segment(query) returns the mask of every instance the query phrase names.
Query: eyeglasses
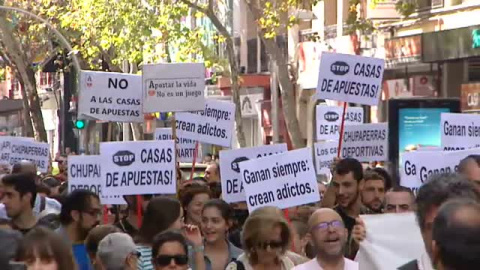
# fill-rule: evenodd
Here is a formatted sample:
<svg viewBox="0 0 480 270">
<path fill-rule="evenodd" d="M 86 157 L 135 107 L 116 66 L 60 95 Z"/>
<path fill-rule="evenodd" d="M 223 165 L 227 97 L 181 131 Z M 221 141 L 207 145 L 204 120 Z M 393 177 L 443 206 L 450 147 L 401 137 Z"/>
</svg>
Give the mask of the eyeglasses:
<svg viewBox="0 0 480 270">
<path fill-rule="evenodd" d="M 260 243 L 259 242 L 258 247 L 265 250 L 269 247 L 271 248 L 269 249 L 275 249 L 282 248 L 283 246 L 283 242 L 281 241 L 270 241 L 268 242 Z"/>
<path fill-rule="evenodd" d="M 160 255 L 156 257 L 155 262 L 158 266 L 166 266 L 170 264 L 173 259 L 175 263 L 177 265 L 186 265 L 188 262 L 188 256 L 186 255 Z"/>
<path fill-rule="evenodd" d="M 135 251 L 131 253 L 133 255 L 137 257 L 138 258 L 142 257 L 141 256 L 141 252 L 137 251 Z"/>
<path fill-rule="evenodd" d="M 344 228 L 344 226 L 342 222 L 340 221 L 335 220 L 335 221 L 328 222 L 324 222 L 320 223 L 313 228 L 314 230 L 327 231 L 330 226 L 333 228 L 337 229 Z"/>
</svg>

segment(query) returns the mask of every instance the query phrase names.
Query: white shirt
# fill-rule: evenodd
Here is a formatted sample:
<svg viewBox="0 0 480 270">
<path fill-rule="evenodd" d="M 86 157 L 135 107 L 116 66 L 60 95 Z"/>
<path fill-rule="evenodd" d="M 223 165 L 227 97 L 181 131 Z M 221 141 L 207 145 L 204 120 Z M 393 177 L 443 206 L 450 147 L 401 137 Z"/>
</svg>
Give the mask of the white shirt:
<svg viewBox="0 0 480 270">
<path fill-rule="evenodd" d="M 294 270 L 323 270 L 323 269 L 319 264 L 316 258 L 315 258 L 305 263 L 297 266 L 292 269 Z M 345 263 L 344 266 L 344 270 L 358 270 L 359 268 L 358 262 L 353 261 L 346 258 L 344 258 Z"/>
</svg>

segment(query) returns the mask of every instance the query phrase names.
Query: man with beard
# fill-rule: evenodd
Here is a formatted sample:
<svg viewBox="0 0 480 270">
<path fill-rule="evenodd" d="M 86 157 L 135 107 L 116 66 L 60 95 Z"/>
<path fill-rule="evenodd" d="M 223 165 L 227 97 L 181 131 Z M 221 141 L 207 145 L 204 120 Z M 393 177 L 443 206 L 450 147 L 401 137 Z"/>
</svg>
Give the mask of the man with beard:
<svg viewBox="0 0 480 270">
<path fill-rule="evenodd" d="M 80 270 L 90 270 L 92 267 L 88 257 L 84 242 L 90 230 L 99 224 L 100 218 L 102 211 L 99 198 L 96 194 L 88 190 L 83 190 L 79 189 L 73 191 L 65 198 L 60 215 L 60 219 L 61 227 L 56 231 L 60 234 L 72 245 L 72 250 Z"/>
<path fill-rule="evenodd" d="M 7 215 L 11 220 L 12 228 L 19 231 L 23 234 L 28 233 L 33 228 L 38 225 L 38 221 L 33 211 L 34 203 L 37 196 L 36 185 L 33 177 L 29 174 L 12 174 L 2 177 L 2 182 L 4 190 L 4 195 L 2 201 L 5 207 Z"/>
<path fill-rule="evenodd" d="M 313 270 L 317 269 L 348 270 L 358 270 L 359 268 L 358 263 L 350 260 L 344 257 L 344 249 L 347 239 L 347 231 L 341 218 L 336 211 L 326 208 L 321 208 L 313 213 L 308 222 L 309 228 L 309 236 L 317 252 L 316 258 L 315 258 L 292 269 L 297 270 Z"/>
<path fill-rule="evenodd" d="M 361 196 L 362 204 L 370 210 L 374 214 L 383 213 L 383 208 L 385 196 L 385 180 L 378 174 L 372 171 L 368 171 L 364 176 L 364 183 L 363 188 L 361 192 Z"/>
<path fill-rule="evenodd" d="M 333 170 L 333 179 L 326 191 L 325 197 L 322 201 L 322 207 L 331 207 L 339 214 L 342 219 L 346 229 L 348 230 L 347 247 L 345 255 L 352 260 L 358 250 L 358 246 L 351 239 L 351 232 L 356 222 L 356 218 L 361 214 L 367 213 L 367 210 L 362 206 L 360 198 L 360 191 L 362 190 L 364 183 L 363 176 L 363 168 L 361 164 L 358 160 L 350 158 L 338 160 Z M 332 206 L 333 201 L 336 205 Z"/>
<path fill-rule="evenodd" d="M 459 164 L 459 172 L 466 177 L 466 178 L 474 183 L 479 191 L 480 191 L 480 155 L 471 155 L 463 159 Z"/>
<path fill-rule="evenodd" d="M 45 213 L 53 213 L 58 214 L 61 208 L 61 204 L 56 200 L 51 198 L 40 196 L 36 196 L 33 211 L 36 217 L 41 216 L 42 212 Z M 23 174 L 29 174 L 33 177 L 36 184 L 39 184 L 39 179 L 37 175 L 37 166 L 32 162 L 27 160 L 23 160 L 13 165 L 12 170 L 12 174 L 20 173 Z"/>
</svg>

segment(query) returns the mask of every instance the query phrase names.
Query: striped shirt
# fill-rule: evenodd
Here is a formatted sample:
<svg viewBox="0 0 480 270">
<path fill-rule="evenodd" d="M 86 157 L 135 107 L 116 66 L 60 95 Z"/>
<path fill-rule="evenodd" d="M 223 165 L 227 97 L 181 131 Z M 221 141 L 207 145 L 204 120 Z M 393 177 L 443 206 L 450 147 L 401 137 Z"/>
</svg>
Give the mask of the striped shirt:
<svg viewBox="0 0 480 270">
<path fill-rule="evenodd" d="M 138 259 L 137 270 L 153 270 L 154 268 L 152 262 L 152 248 L 147 246 L 139 245 L 137 245 L 137 249 L 141 254 L 140 258 Z"/>
</svg>

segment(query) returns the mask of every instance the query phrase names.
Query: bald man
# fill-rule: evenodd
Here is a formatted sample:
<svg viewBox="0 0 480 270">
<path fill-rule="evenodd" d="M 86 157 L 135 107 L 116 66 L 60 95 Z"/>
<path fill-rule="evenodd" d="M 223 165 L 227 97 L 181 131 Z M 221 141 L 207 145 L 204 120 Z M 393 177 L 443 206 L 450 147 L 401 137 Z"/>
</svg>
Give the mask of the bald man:
<svg viewBox="0 0 480 270">
<path fill-rule="evenodd" d="M 480 265 L 480 204 L 474 200 L 458 199 L 447 202 L 441 206 L 433 222 L 432 243 L 432 262 L 436 269 L 440 270 L 455 269 L 477 269 Z"/>
<path fill-rule="evenodd" d="M 292 269 L 299 270 L 320 270 L 324 269 L 339 270 L 358 270 L 359 268 L 358 263 L 350 260 L 344 257 L 345 246 L 347 241 L 348 232 L 339 214 L 335 211 L 329 208 L 322 208 L 315 211 L 310 218 L 308 223 L 309 227 L 309 236 L 317 252 L 316 258 L 315 258 L 304 264 L 297 266 Z"/>
</svg>

